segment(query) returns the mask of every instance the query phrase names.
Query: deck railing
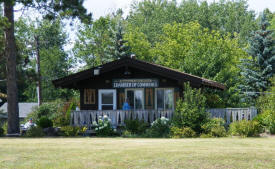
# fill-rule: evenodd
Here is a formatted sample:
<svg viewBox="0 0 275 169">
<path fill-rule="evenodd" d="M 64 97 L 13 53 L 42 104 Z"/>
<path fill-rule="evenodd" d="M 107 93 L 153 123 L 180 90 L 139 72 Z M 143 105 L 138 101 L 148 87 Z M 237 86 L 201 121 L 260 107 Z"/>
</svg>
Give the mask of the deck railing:
<svg viewBox="0 0 275 169">
<path fill-rule="evenodd" d="M 163 116 L 170 119 L 172 118 L 173 112 L 172 110 L 137 110 L 133 111 L 117 110 L 82 110 L 80 111 L 73 111 L 71 114 L 71 125 L 76 126 L 86 126 L 90 127 L 94 121 L 98 122 L 98 119 L 103 116 L 106 115 L 111 119 L 111 124 L 114 126 L 122 126 L 125 124 L 125 120 L 128 119 L 135 119 L 142 120 L 146 122 L 151 123 L 158 118 L 162 117 Z M 207 112 L 209 112 L 211 117 L 223 118 L 228 125 L 232 122 L 240 120 L 252 120 L 257 114 L 257 109 L 255 108 L 223 108 L 219 109 L 208 109 Z"/>
<path fill-rule="evenodd" d="M 125 124 L 125 120 L 128 119 L 135 119 L 142 120 L 146 122 L 151 123 L 158 118 L 162 117 L 163 116 L 167 118 L 172 118 L 173 111 L 171 110 L 137 110 L 133 111 L 117 110 L 82 110 L 80 111 L 73 111 L 71 114 L 71 125 L 78 126 L 86 126 L 90 127 L 94 121 L 98 122 L 98 119 L 103 116 L 106 115 L 111 119 L 111 124 L 114 126 L 121 126 Z"/>
<path fill-rule="evenodd" d="M 216 117 L 217 118 L 223 118 L 227 124 L 231 124 L 229 123 L 237 121 L 242 120 L 252 120 L 257 114 L 257 109 L 253 107 L 249 108 L 223 108 L 209 109 L 207 110 L 210 114 L 212 118 Z"/>
</svg>

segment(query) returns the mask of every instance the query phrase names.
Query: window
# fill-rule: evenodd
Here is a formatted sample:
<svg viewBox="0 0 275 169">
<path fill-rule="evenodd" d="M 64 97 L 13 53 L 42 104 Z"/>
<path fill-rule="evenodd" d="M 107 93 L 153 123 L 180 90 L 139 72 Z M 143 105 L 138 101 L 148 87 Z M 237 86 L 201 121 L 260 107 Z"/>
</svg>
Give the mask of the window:
<svg viewBox="0 0 275 169">
<path fill-rule="evenodd" d="M 126 98 L 128 99 L 128 103 L 129 103 L 131 109 L 137 110 L 144 109 L 144 90 L 142 89 L 126 89 Z"/>
<path fill-rule="evenodd" d="M 101 89 L 103 90 L 99 90 L 99 110 L 115 110 L 116 108 L 116 90 L 108 89 Z"/>
<path fill-rule="evenodd" d="M 156 89 L 156 108 L 160 110 L 173 110 L 174 108 L 174 98 L 173 89 L 169 89 L 159 88 L 160 89 Z"/>
<path fill-rule="evenodd" d="M 95 104 L 95 89 L 84 89 L 84 104 Z"/>
</svg>

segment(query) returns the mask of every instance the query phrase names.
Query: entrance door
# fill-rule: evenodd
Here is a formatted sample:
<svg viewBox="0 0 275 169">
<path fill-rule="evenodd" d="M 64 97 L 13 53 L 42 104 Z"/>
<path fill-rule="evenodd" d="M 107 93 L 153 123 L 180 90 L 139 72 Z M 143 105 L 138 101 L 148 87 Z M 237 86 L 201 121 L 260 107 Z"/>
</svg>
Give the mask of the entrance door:
<svg viewBox="0 0 275 169">
<path fill-rule="evenodd" d="M 99 102 L 98 100 L 99 106 L 99 110 L 116 110 L 116 90 L 112 89 L 102 89 L 98 91 L 98 96 Z"/>
<path fill-rule="evenodd" d="M 128 103 L 129 103 L 131 109 L 138 110 L 144 109 L 144 90 L 142 89 L 126 89 L 126 98 L 128 99 Z"/>
</svg>

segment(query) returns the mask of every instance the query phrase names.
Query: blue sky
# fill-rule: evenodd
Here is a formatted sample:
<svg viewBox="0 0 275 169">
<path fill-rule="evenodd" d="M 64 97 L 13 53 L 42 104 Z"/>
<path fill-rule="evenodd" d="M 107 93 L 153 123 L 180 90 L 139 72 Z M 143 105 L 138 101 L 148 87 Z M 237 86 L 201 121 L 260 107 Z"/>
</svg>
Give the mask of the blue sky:
<svg viewBox="0 0 275 169">
<path fill-rule="evenodd" d="M 87 0 L 84 2 L 84 6 L 88 9 L 88 11 L 93 13 L 93 18 L 96 19 L 100 17 L 101 16 L 105 16 L 105 15 L 114 11 L 119 8 L 122 8 L 126 15 L 128 13 L 130 9 L 130 4 L 135 1 L 143 1 L 141 0 Z M 257 14 L 258 13 L 262 11 L 266 8 L 268 8 L 272 11 L 275 12 L 275 0 L 248 0 L 249 8 L 250 9 L 254 10 Z M 219 0 L 206 0 L 209 2 L 217 1 Z M 179 2 L 182 0 L 178 0 Z"/>
</svg>

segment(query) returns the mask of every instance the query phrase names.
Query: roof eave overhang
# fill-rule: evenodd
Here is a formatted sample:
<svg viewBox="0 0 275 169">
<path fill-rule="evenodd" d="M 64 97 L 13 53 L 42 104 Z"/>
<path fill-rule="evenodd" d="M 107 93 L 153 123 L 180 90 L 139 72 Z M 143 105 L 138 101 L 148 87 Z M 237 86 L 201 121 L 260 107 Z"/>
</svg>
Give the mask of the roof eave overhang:
<svg viewBox="0 0 275 169">
<path fill-rule="evenodd" d="M 189 82 L 194 86 L 197 87 L 201 87 L 203 86 L 220 90 L 224 90 L 227 88 L 223 84 L 210 80 L 191 75 L 184 73 L 171 69 L 161 66 L 142 61 L 134 59 L 126 58 L 128 59 L 115 60 L 117 61 L 110 62 L 100 66 L 96 67 L 80 72 L 52 81 L 55 87 L 77 89 L 77 82 L 83 80 L 88 79 L 94 77 L 93 73 L 94 69 L 100 69 L 100 74 L 105 73 L 121 67 L 124 66 L 129 66 L 147 71 L 151 73 L 157 74 L 163 76 L 179 81 L 180 83 Z M 150 69 L 147 67 L 150 66 Z"/>
</svg>

